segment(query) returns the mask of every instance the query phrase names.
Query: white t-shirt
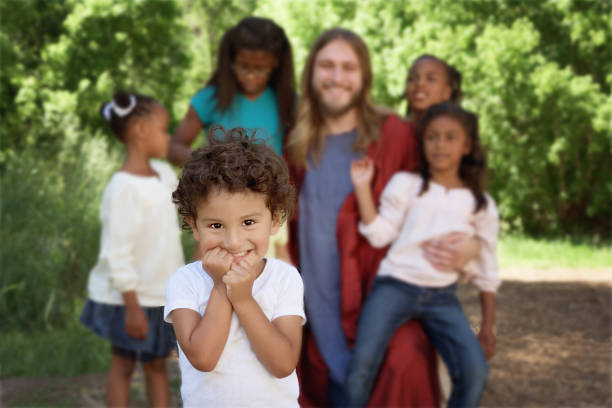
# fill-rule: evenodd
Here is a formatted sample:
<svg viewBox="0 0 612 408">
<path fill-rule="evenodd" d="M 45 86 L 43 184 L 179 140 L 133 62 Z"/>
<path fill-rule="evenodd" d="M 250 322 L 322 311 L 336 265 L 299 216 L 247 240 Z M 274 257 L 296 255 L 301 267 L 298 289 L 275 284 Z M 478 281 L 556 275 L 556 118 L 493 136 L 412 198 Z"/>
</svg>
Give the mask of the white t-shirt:
<svg viewBox="0 0 612 408">
<path fill-rule="evenodd" d="M 98 302 L 119 305 L 123 304 L 122 292 L 133 290 L 137 292 L 139 302 L 142 306 L 159 307 L 165 304 L 165 287 L 168 279 L 184 262 L 176 208 L 172 201 L 172 193 L 177 186 L 178 180 L 172 168 L 166 163 L 152 160 L 151 165 L 160 177 L 143 177 L 120 171 L 114 174 L 104 191 L 99 216 L 102 223 L 101 247 L 97 263 L 90 273 L 88 284 L 89 298 Z"/>
<path fill-rule="evenodd" d="M 185 407 L 226 407 L 230 408 L 247 407 L 298 407 L 299 386 L 295 370 L 287 377 L 280 379 L 275 377 L 260 363 L 252 349 L 248 338 L 235 313 L 233 313 L 228 338 L 215 369 L 210 372 L 203 372 L 194 368 L 186 357 L 179 344 L 179 363 L 182 377 L 181 396 Z M 252 292 L 255 299 L 270 321 L 282 316 L 291 315 L 301 316 L 305 323 L 303 303 L 303 284 L 297 269 L 282 261 L 269 257 L 261 274 L 254 282 Z M 213 281 L 203 268 L 201 261 L 196 261 L 179 269 L 169 280 L 166 289 L 166 303 L 164 314 L 166 321 L 172 322 L 169 314 L 174 310 L 180 308 L 192 309 L 203 317 L 213 286 Z"/>
<path fill-rule="evenodd" d="M 377 218 L 366 226 L 360 222 L 359 229 L 374 247 L 383 247 L 393 242 L 386 256 L 381 263 L 378 272 L 378 276 L 390 276 L 414 285 L 429 287 L 441 287 L 450 285 L 458 280 L 458 273 L 439 272 L 424 257 L 420 246 L 424 241 L 444 235 L 451 232 L 464 232 L 480 239 L 481 251 L 477 259 L 468 264 L 467 270 L 475 285 L 482 291 L 495 292 L 500 284 L 496 251 L 496 247 L 499 225 L 498 213 L 494 202 L 491 197 L 485 194 L 487 206 L 474 214 L 475 200 L 471 191 L 466 188 L 457 188 L 449 189 L 430 180 L 428 191 L 419 196 L 422 184 L 422 177 L 406 172 L 398 172 L 391 179 L 382 193 Z"/>
</svg>

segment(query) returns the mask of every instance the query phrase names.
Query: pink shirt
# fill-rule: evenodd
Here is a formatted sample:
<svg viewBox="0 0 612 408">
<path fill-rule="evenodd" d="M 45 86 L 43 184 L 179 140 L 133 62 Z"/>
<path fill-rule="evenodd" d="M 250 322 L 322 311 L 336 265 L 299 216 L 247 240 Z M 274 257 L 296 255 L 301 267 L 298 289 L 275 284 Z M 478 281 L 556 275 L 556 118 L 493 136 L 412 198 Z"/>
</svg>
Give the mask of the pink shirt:
<svg viewBox="0 0 612 408">
<path fill-rule="evenodd" d="M 422 180 L 420 176 L 406 172 L 398 172 L 391 179 L 382 193 L 378 215 L 370 224 L 366 225 L 360 222 L 359 230 L 374 247 L 383 247 L 393 242 L 378 270 L 378 276 L 389 276 L 408 283 L 425 287 L 441 287 L 450 285 L 457 281 L 459 273 L 439 272 L 424 257 L 420 246 L 424 241 L 444 235 L 451 232 L 463 232 L 477 237 L 481 244 L 481 251 L 478 257 L 467 265 L 468 274 L 477 288 L 482 291 L 495 292 L 500 284 L 496 251 L 496 247 L 499 225 L 498 213 L 494 201 L 486 194 L 487 207 L 474 214 L 475 200 L 471 191 L 466 188 L 448 189 L 430 180 L 428 191 L 419 196 Z"/>
</svg>

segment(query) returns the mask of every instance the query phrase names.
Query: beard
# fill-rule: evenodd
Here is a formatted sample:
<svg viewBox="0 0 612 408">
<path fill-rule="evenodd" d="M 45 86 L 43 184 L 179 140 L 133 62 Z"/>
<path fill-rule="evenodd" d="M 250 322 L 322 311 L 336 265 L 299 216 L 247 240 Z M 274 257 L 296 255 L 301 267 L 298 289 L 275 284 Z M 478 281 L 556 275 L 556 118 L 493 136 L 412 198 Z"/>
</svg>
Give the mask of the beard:
<svg viewBox="0 0 612 408">
<path fill-rule="evenodd" d="M 362 92 L 360 91 L 354 92 L 350 95 L 349 99 L 346 103 L 342 104 L 335 104 L 327 103 L 324 96 L 322 91 L 319 89 L 315 89 L 315 96 L 318 103 L 321 109 L 321 113 L 325 116 L 335 118 L 342 116 L 348 112 L 359 104 L 361 100 Z"/>
</svg>

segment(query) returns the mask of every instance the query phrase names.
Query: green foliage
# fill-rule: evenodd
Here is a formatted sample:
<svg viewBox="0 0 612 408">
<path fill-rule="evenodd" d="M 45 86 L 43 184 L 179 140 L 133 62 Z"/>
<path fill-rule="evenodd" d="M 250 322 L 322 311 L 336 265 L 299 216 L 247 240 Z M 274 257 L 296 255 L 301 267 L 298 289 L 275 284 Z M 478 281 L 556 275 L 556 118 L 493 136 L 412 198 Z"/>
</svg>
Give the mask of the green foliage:
<svg viewBox="0 0 612 408">
<path fill-rule="evenodd" d="M 2 328 L 39 328 L 66 327 L 74 311 L 75 303 L 84 296 L 87 276 L 96 259 L 100 232 L 97 214 L 101 193 L 113 169 L 118 168 L 117 142 L 109 144 L 104 134 L 109 135 L 98 108 L 118 88 L 126 88 L 153 95 L 161 102 L 171 107 L 178 87 L 183 83 L 188 62 L 186 32 L 177 3 L 169 1 L 134 1 L 121 4 L 108 0 L 52 2 L 30 0 L 2 2 L 1 50 L 3 59 L 10 55 L 14 62 L 2 75 L 0 110 L 7 119 L 1 123 L 2 148 L 0 158 L 2 173 L 2 247 L 0 251 L 1 280 L 0 317 Z"/>
<path fill-rule="evenodd" d="M 107 369 L 110 358 L 110 347 L 107 341 L 99 337 L 83 326 L 73 325 L 65 329 L 50 331 L 36 330 L 31 332 L 15 331 L 4 331 L 0 336 L 0 359 L 2 363 L 0 375 L 4 377 L 25 376 L 50 376 L 54 375 L 69 376 L 93 372 L 100 372 Z"/>
<path fill-rule="evenodd" d="M 524 236 L 505 235 L 499 242 L 498 249 L 499 264 L 501 268 L 523 268 L 527 270 L 539 268 L 545 269 L 552 268 L 560 268 L 590 270 L 595 269 L 609 269 L 612 264 L 612 245 L 585 239 L 571 239 L 567 238 L 557 239 L 536 239 Z"/>
<path fill-rule="evenodd" d="M 45 149 L 52 155 L 58 154 L 59 141 L 68 132 L 77 132 L 88 137 L 102 129 L 104 125 L 99 114 L 99 106 L 118 88 L 133 89 L 141 93 L 153 95 L 164 104 L 171 106 L 178 88 L 183 82 L 189 61 L 186 51 L 186 30 L 181 20 L 180 10 L 174 2 L 166 1 L 147 2 L 143 0 L 119 3 L 108 0 L 72 1 L 59 3 L 30 0 L 3 2 L 3 22 L 12 22 L 2 26 L 2 51 L 17 59 L 15 65 L 8 75 L 2 77 L 2 90 L 6 92 L 0 110 L 12 119 L 2 125 L 3 156 L 13 154 L 20 148 L 35 146 Z M 25 31 L 20 30 L 24 23 L 31 28 Z"/>
<path fill-rule="evenodd" d="M 2 202 L 0 265 L 2 272 L 0 279 L 0 328 L 47 329 L 69 325 L 76 304 L 84 296 L 87 277 L 90 269 L 95 263 L 99 246 L 100 227 L 97 215 L 103 187 L 119 161 L 117 155 L 107 155 L 106 140 L 101 138 L 89 140 L 80 145 L 66 137 L 57 157 L 49 158 L 31 149 L 22 150 L 19 158 L 11 157 L 5 162 L 5 169 L 1 177 L 3 197 Z"/>
</svg>

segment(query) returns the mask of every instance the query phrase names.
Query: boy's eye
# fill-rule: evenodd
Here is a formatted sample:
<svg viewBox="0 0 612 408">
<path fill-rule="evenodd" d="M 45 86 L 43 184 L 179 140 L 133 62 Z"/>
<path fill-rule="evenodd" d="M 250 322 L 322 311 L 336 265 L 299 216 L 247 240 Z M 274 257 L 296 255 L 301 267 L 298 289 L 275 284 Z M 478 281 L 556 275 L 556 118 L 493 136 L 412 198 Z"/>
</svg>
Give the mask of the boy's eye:
<svg viewBox="0 0 612 408">
<path fill-rule="evenodd" d="M 213 229 L 218 229 L 222 228 L 222 224 L 220 223 L 211 223 L 209 227 Z"/>
<path fill-rule="evenodd" d="M 255 223 L 255 221 L 251 219 L 249 219 L 244 221 L 244 225 L 249 226 L 254 225 Z"/>
</svg>

